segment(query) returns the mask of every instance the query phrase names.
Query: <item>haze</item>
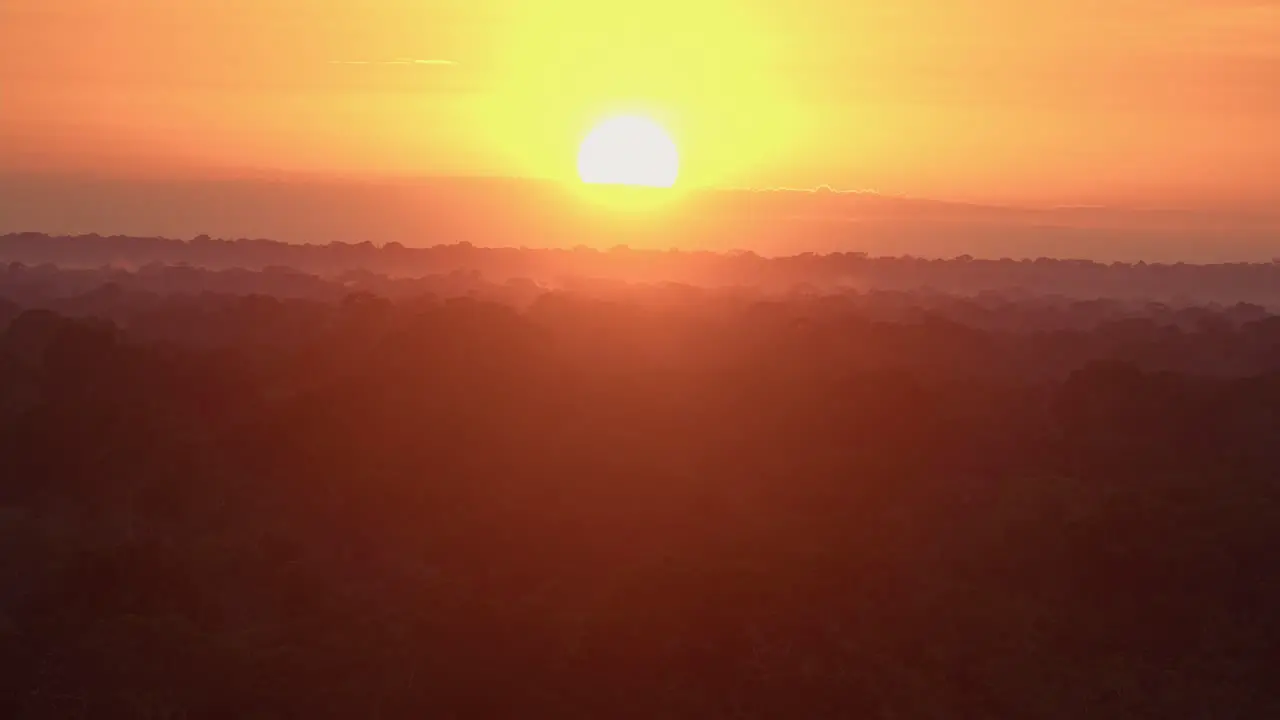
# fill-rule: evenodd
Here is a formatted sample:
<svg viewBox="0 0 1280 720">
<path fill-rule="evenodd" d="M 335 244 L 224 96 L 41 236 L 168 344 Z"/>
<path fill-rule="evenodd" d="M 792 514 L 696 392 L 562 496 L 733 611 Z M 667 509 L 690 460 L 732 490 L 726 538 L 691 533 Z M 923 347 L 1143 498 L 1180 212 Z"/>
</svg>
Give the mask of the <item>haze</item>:
<svg viewBox="0 0 1280 720">
<path fill-rule="evenodd" d="M 1102 720 L 1280 718 L 1280 442 L 1280 0 L 4 0 L 0 0 L 0 719 L 151 718 L 774 720 L 778 718 Z"/>
</svg>

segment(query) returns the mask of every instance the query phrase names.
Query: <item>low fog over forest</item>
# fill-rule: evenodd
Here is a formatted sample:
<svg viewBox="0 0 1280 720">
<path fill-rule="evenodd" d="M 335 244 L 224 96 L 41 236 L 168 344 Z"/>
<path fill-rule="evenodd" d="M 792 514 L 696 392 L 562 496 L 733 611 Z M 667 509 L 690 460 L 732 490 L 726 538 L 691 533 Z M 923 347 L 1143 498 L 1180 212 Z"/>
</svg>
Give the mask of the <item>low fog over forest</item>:
<svg viewBox="0 0 1280 720">
<path fill-rule="evenodd" d="M 1274 674 L 1280 627 L 1280 264 L 1108 264 L 1074 260 L 915 259 L 850 253 L 769 258 L 749 253 L 332 244 L 26 235 L 0 236 L 0 717 L 23 718 L 511 718 L 1280 718 Z"/>
</svg>

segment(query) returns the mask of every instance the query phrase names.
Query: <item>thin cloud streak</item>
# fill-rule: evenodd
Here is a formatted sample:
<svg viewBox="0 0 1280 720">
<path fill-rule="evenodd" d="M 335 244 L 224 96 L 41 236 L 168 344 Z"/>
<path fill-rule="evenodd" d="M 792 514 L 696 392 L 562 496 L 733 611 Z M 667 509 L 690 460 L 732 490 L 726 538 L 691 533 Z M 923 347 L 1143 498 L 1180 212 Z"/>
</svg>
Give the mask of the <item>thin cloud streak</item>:
<svg viewBox="0 0 1280 720">
<path fill-rule="evenodd" d="M 366 60 L 330 60 L 328 64 L 335 65 L 374 65 L 385 66 L 389 65 L 410 66 L 455 66 L 459 64 L 458 62 L 446 59 L 427 59 L 405 58 L 399 58 L 391 60 L 374 61 Z"/>
</svg>

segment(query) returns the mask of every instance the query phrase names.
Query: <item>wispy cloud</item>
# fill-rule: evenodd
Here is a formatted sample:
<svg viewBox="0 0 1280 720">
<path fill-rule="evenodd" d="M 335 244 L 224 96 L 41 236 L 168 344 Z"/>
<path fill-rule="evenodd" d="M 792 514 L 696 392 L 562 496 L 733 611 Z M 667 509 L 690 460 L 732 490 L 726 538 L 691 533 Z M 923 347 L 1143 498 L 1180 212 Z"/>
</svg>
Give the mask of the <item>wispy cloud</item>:
<svg viewBox="0 0 1280 720">
<path fill-rule="evenodd" d="M 444 59 L 398 58 L 390 60 L 329 60 L 330 65 L 366 65 L 385 66 L 389 65 L 410 66 L 455 66 L 460 64 L 454 60 Z"/>
</svg>

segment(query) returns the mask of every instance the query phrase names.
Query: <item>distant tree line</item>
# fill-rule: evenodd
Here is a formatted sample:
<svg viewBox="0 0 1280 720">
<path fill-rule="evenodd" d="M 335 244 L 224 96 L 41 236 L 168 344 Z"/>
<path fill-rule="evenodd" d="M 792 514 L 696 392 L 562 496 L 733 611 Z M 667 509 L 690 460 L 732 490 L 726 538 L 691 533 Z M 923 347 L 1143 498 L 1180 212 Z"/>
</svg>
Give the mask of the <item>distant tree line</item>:
<svg viewBox="0 0 1280 720">
<path fill-rule="evenodd" d="M 1229 263 L 1212 265 L 1141 263 L 1102 263 L 1086 260 L 1035 258 L 1012 259 L 873 257 L 857 252 L 766 257 L 750 252 L 723 253 L 633 249 L 621 246 L 604 251 L 581 246 L 575 249 L 483 248 L 466 243 L 421 247 L 367 242 L 314 245 L 281 243 L 263 239 L 220 239 L 202 236 L 188 240 L 95 235 L 64 237 L 27 233 L 0 236 L 0 259 L 32 266 L 50 264 L 66 268 L 113 267 L 134 270 L 150 265 L 188 265 L 218 270 L 287 268 L 329 278 L 360 271 L 405 278 L 473 271 L 496 283 L 519 277 L 556 285 L 572 278 L 630 282 L 674 282 L 702 286 L 739 286 L 777 292 L 805 286 L 824 292 L 843 289 L 909 291 L 925 289 L 951 294 L 971 295 L 993 291 L 1063 296 L 1080 299 L 1108 298 L 1157 301 L 1180 304 L 1249 302 L 1270 307 L 1280 306 L 1280 263 Z"/>
</svg>

